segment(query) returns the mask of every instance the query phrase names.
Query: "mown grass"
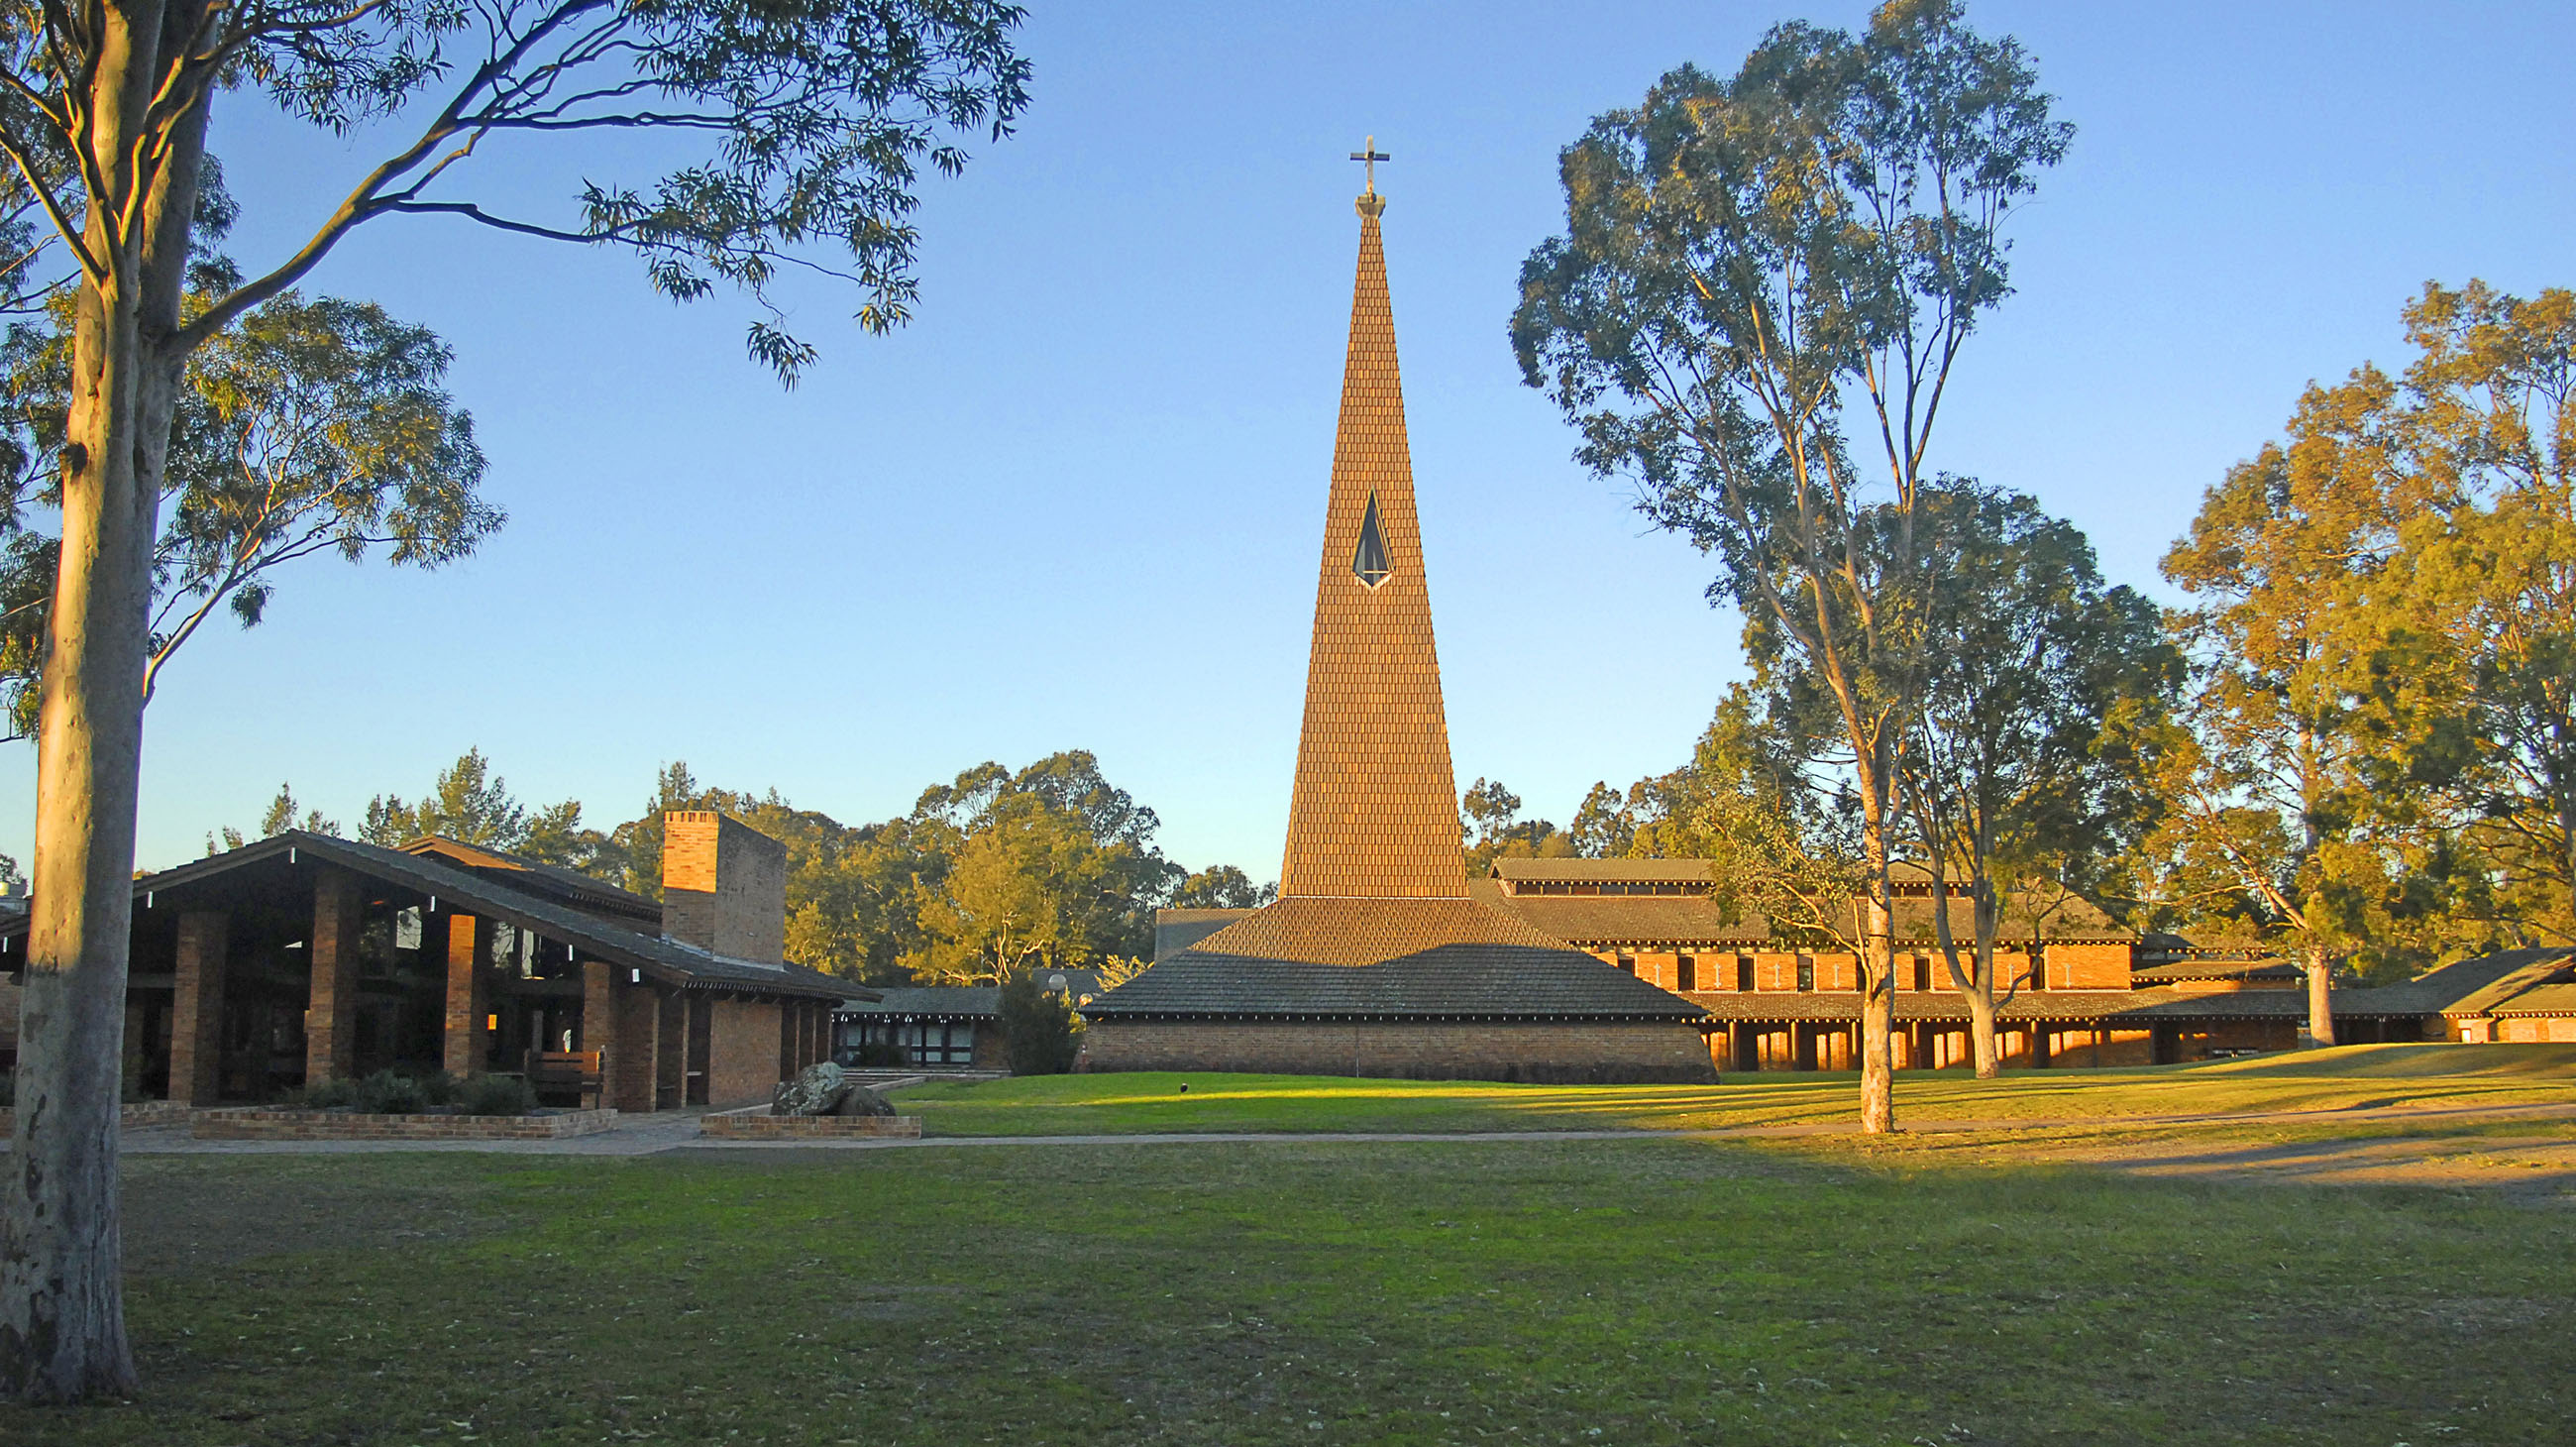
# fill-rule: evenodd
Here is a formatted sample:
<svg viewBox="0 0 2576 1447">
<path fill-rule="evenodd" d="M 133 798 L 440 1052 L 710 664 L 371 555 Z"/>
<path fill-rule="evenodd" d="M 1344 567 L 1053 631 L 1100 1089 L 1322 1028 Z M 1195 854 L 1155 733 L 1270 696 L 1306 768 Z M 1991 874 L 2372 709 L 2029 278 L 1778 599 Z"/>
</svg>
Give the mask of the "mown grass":
<svg viewBox="0 0 2576 1447">
<path fill-rule="evenodd" d="M 71 1412 L 0 1409 L 0 1441 L 58 1444 L 701 1442 L 1338 1444 L 2523 1443 L 2562 1440 L 2576 1364 L 2567 1215 L 2460 1192 L 2248 1188 L 2143 1182 L 2052 1169 L 1926 1168 L 1899 1157 L 1821 1165 L 1769 1146 L 1724 1141 L 1153 1144 L 816 1153 L 707 1152 L 638 1159 L 440 1155 L 132 1158 L 131 1318 L 148 1389 L 135 1405 Z"/>
<path fill-rule="evenodd" d="M 1147 1073 L 1019 1078 L 976 1084 L 935 1083 L 899 1093 L 900 1109 L 923 1117 L 928 1134 L 1024 1135 L 1256 1131 L 1456 1132 L 1625 1128 L 1670 1130 L 1810 1124 L 1849 1120 L 1855 1112 L 1856 1076 L 1844 1073 L 1768 1072 L 1733 1076 L 1713 1087 L 1559 1087 L 1254 1075 Z M 2576 1101 L 2576 1046 L 2381 1045 L 2164 1068 L 2027 1070 L 1984 1082 L 1961 1072 L 1905 1072 L 1897 1078 L 1899 1121 L 2082 1119 L 2095 1117 L 2338 1109 L 2387 1104 L 2471 1106 Z"/>
</svg>

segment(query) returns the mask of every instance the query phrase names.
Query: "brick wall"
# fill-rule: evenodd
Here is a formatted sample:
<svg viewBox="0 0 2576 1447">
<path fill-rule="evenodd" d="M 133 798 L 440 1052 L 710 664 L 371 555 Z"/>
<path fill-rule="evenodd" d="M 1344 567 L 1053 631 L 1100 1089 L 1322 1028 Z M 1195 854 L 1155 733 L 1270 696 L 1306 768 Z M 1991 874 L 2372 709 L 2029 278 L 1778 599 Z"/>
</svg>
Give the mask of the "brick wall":
<svg viewBox="0 0 2576 1447">
<path fill-rule="evenodd" d="M 650 1112 L 656 1108 L 657 1065 L 660 1048 L 659 1031 L 660 1003 L 654 986 L 633 984 L 616 977 L 610 987 L 612 1030 L 597 1048 L 606 1050 L 604 1092 L 606 1104 L 624 1112 Z"/>
<path fill-rule="evenodd" d="M 2048 989 L 2129 989 L 2131 984 L 2132 947 L 2125 944 L 2072 944 L 2048 943 L 2043 947 Z"/>
<path fill-rule="evenodd" d="M 717 999 L 711 1002 L 708 1049 L 708 1104 L 720 1108 L 769 1100 L 781 1078 L 778 1072 L 782 1006 L 778 1002 Z"/>
<path fill-rule="evenodd" d="M 1557 1083 L 1707 1082 L 1716 1079 L 1709 1052 L 1696 1028 L 1674 1023 L 1560 1024 L 1446 1022 L 1182 1023 L 1096 1022 L 1084 1033 L 1083 1068 L 1090 1071 L 1183 1070 L 1345 1075 L 1427 1079 L 1481 1079 Z"/>
<path fill-rule="evenodd" d="M 305 1017 L 307 1044 L 306 1083 L 349 1078 L 354 1066 L 358 935 L 362 924 L 358 877 L 337 867 L 323 867 L 317 872 L 312 929 L 308 937 L 308 1001 Z"/>
<path fill-rule="evenodd" d="M 673 811 L 665 815 L 663 929 L 666 935 L 732 958 L 775 965 L 783 959 L 786 861 L 784 844 L 714 811 Z"/>
<path fill-rule="evenodd" d="M 167 1099 L 193 1105 L 210 1105 L 216 1101 L 220 1087 L 220 1025 L 223 1007 L 228 917 L 221 912 L 188 912 L 179 917 L 175 962 L 172 1037 Z"/>
</svg>

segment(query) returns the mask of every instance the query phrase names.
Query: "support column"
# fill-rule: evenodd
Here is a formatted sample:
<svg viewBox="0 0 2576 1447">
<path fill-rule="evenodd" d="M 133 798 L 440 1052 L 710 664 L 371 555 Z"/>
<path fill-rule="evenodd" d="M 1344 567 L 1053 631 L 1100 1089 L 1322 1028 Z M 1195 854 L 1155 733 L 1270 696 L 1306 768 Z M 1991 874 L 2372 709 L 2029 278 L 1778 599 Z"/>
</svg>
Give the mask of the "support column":
<svg viewBox="0 0 2576 1447">
<path fill-rule="evenodd" d="M 583 960 L 581 964 L 581 1034 L 576 1037 L 582 1050 L 599 1051 L 599 1104 L 614 1104 L 608 1097 L 609 1072 L 616 1057 L 608 1042 L 617 1032 L 617 1002 L 612 996 L 616 988 L 616 976 L 609 972 L 615 968 L 605 960 Z"/>
<path fill-rule="evenodd" d="M 228 936 L 228 916 L 221 912 L 183 912 L 178 923 L 168 1099 L 190 1107 L 215 1104 L 220 1088 L 221 1024 L 224 994 L 224 967 Z"/>
<path fill-rule="evenodd" d="M 655 1085 L 655 1109 L 675 1109 L 687 1104 L 686 1078 L 689 1010 L 684 991 L 673 990 L 661 995 L 657 1002 Z"/>
<path fill-rule="evenodd" d="M 449 916 L 443 1047 L 443 1067 L 450 1075 L 469 1077 L 484 1074 L 487 1052 L 487 993 L 482 969 L 487 937 L 481 918 L 463 913 Z"/>
<path fill-rule="evenodd" d="M 648 1113 L 657 1109 L 657 1074 L 660 1050 L 660 1001 L 653 986 L 631 980 L 624 983 L 612 982 L 612 1033 L 602 1037 L 605 1102 L 624 1113 Z"/>
<path fill-rule="evenodd" d="M 315 891 L 314 919 L 307 950 L 309 961 L 308 1003 L 305 1015 L 307 1053 L 306 1084 L 349 1078 L 354 1066 L 357 950 L 361 917 L 358 879 L 344 869 L 320 866 Z"/>
</svg>

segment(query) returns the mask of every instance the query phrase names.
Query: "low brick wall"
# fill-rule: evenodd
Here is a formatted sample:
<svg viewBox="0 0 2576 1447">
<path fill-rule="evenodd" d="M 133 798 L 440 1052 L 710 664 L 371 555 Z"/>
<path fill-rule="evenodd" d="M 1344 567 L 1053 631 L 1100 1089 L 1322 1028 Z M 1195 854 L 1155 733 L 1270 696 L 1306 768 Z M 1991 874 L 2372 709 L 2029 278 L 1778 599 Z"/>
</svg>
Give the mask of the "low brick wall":
<svg viewBox="0 0 2576 1447">
<path fill-rule="evenodd" d="M 147 1127 L 177 1122 L 186 1119 L 193 1109 L 183 1103 L 168 1101 L 145 1101 L 125 1104 L 120 1107 L 120 1125 L 125 1128 Z M 0 1108 L 0 1136 L 14 1135 L 15 1109 Z"/>
<path fill-rule="evenodd" d="M 367 1114 L 331 1111 L 247 1109 L 201 1111 L 195 1117 L 193 1135 L 199 1139 L 385 1140 L 548 1140 L 596 1134 L 612 1128 L 620 1113 L 610 1108 L 516 1117 L 427 1114 Z"/>
<path fill-rule="evenodd" d="M 1307 1074 L 1423 1079 L 1469 1079 L 1551 1084 L 1713 1083 L 1718 1078 L 1703 1038 L 1694 1026 L 1662 1023 L 1362 1022 L 1160 1022 L 1094 1021 L 1085 1032 L 1080 1069 L 1095 1072 L 1151 1070 Z"/>
<path fill-rule="evenodd" d="M 700 1133 L 707 1138 L 745 1140 L 796 1140 L 874 1138 L 919 1138 L 923 1130 L 920 1116 L 777 1116 L 770 1113 L 770 1106 L 759 1107 L 709 1114 L 700 1118 Z"/>
</svg>

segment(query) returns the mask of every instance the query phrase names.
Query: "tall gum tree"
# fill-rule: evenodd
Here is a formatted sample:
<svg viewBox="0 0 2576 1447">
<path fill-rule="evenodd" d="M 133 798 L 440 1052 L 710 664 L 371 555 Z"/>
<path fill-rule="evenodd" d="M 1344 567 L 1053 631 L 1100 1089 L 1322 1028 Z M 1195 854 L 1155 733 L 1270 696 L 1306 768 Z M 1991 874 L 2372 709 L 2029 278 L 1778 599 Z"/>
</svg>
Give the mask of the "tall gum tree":
<svg viewBox="0 0 2576 1447">
<path fill-rule="evenodd" d="M 2412 508 L 2395 382 L 2367 366 L 2336 387 L 2311 386 L 2298 402 L 2285 441 L 2268 444 L 2209 489 L 2187 535 L 2166 554 L 2163 573 L 2194 600 L 2169 619 L 2194 673 L 2186 709 L 2151 752 L 2166 807 L 2146 853 L 2159 862 L 2165 903 L 2214 900 L 2297 957 L 2307 978 L 2309 1044 L 2335 1043 L 2330 983 L 2335 965 L 2382 937 L 2406 902 L 2413 820 L 2408 791 L 2388 776 L 2362 717 L 2371 704 L 2365 634 L 2386 621 L 2370 600 L 2384 596 L 2389 562 L 2400 552 L 2398 522 Z"/>
<path fill-rule="evenodd" d="M 1774 28 L 1730 81 L 1685 66 L 1663 77 L 1637 108 L 1604 113 L 1560 159 L 1568 229 L 1528 257 L 1511 336 L 1528 384 L 1546 391 L 1584 432 L 1578 458 L 1600 473 L 1635 476 L 1645 513 L 1721 559 L 1711 600 L 1738 606 L 1753 650 L 1792 653 L 1830 698 L 1848 748 L 1868 879 L 1861 937 L 1863 1130 L 1893 1130 L 1891 851 L 1902 825 L 1900 767 L 1921 685 L 1927 576 L 1912 533 L 1934 431 L 1955 365 L 1979 317 L 2009 294 L 2004 223 L 2071 141 L 2018 43 L 1977 36 L 1952 0 L 1890 0 L 1860 37 L 1794 22 Z M 1874 512 L 1893 523 L 1885 548 L 1868 547 L 1863 519 Z"/>
<path fill-rule="evenodd" d="M 2503 938 L 2526 944 L 2576 944 L 2576 292 L 2557 287 L 2523 299 L 2475 281 L 2457 289 L 2431 283 L 2403 312 L 2417 355 L 2403 377 L 2404 468 L 2387 479 L 2397 517 L 2380 612 L 2396 618 L 2368 635 L 2370 715 L 2395 763 L 2388 775 L 2428 785 L 2436 810 L 2499 885 L 2478 907 Z"/>
<path fill-rule="evenodd" d="M 2069 523 L 2047 516 L 2030 497 L 1971 485 L 1950 485 L 1932 495 L 1925 523 L 1935 576 L 1928 630 L 1933 639 L 1916 733 L 1905 759 L 1905 791 L 1934 890 L 1933 925 L 1950 979 L 1968 1005 L 1974 1073 L 1988 1079 L 2001 1070 L 1996 1033 L 1999 984 L 2006 1000 L 2021 981 L 1999 982 L 1995 953 L 2006 905 L 2018 896 L 2035 925 L 2045 906 L 2137 839 L 2153 801 L 2121 741 L 2170 712 L 2181 674 L 2179 653 L 2166 641 L 2158 608 L 2131 588 L 2105 587 L 2087 538 Z M 1952 879 L 1966 885 L 1970 929 L 1964 951 L 1953 924 Z"/>
<path fill-rule="evenodd" d="M 989 0 L 507 0 L 466 6 L 440 0 L 120 0 L 97 6 L 15 5 L 0 22 L 0 149 L 77 272 L 71 393 L 62 448 L 61 548 L 39 707 L 35 885 L 0 1275 L 0 1385 L 30 1401 L 129 1393 L 136 1384 L 121 1303 L 116 1112 L 153 555 L 174 406 L 188 354 L 311 271 L 353 229 L 391 215 L 443 215 L 522 235 L 625 248 L 639 255 L 654 288 L 685 301 L 731 282 L 757 304 L 746 348 L 789 381 L 816 353 L 783 327 L 767 291 L 783 267 L 816 268 L 857 287 L 860 325 L 879 331 L 905 320 L 915 300 L 913 190 L 923 164 L 951 174 L 966 163 L 959 136 L 1004 133 L 1025 104 L 1028 69 L 1011 44 L 1020 9 Z M 318 197 L 312 229 L 291 252 L 195 313 L 181 308 L 212 98 L 225 88 L 337 133 L 395 138 L 336 198 Z M 657 133 L 674 151 L 672 168 L 640 186 L 589 183 L 560 219 L 509 214 L 466 190 L 478 149 L 499 139 L 558 146 L 591 131 Z"/>
</svg>

